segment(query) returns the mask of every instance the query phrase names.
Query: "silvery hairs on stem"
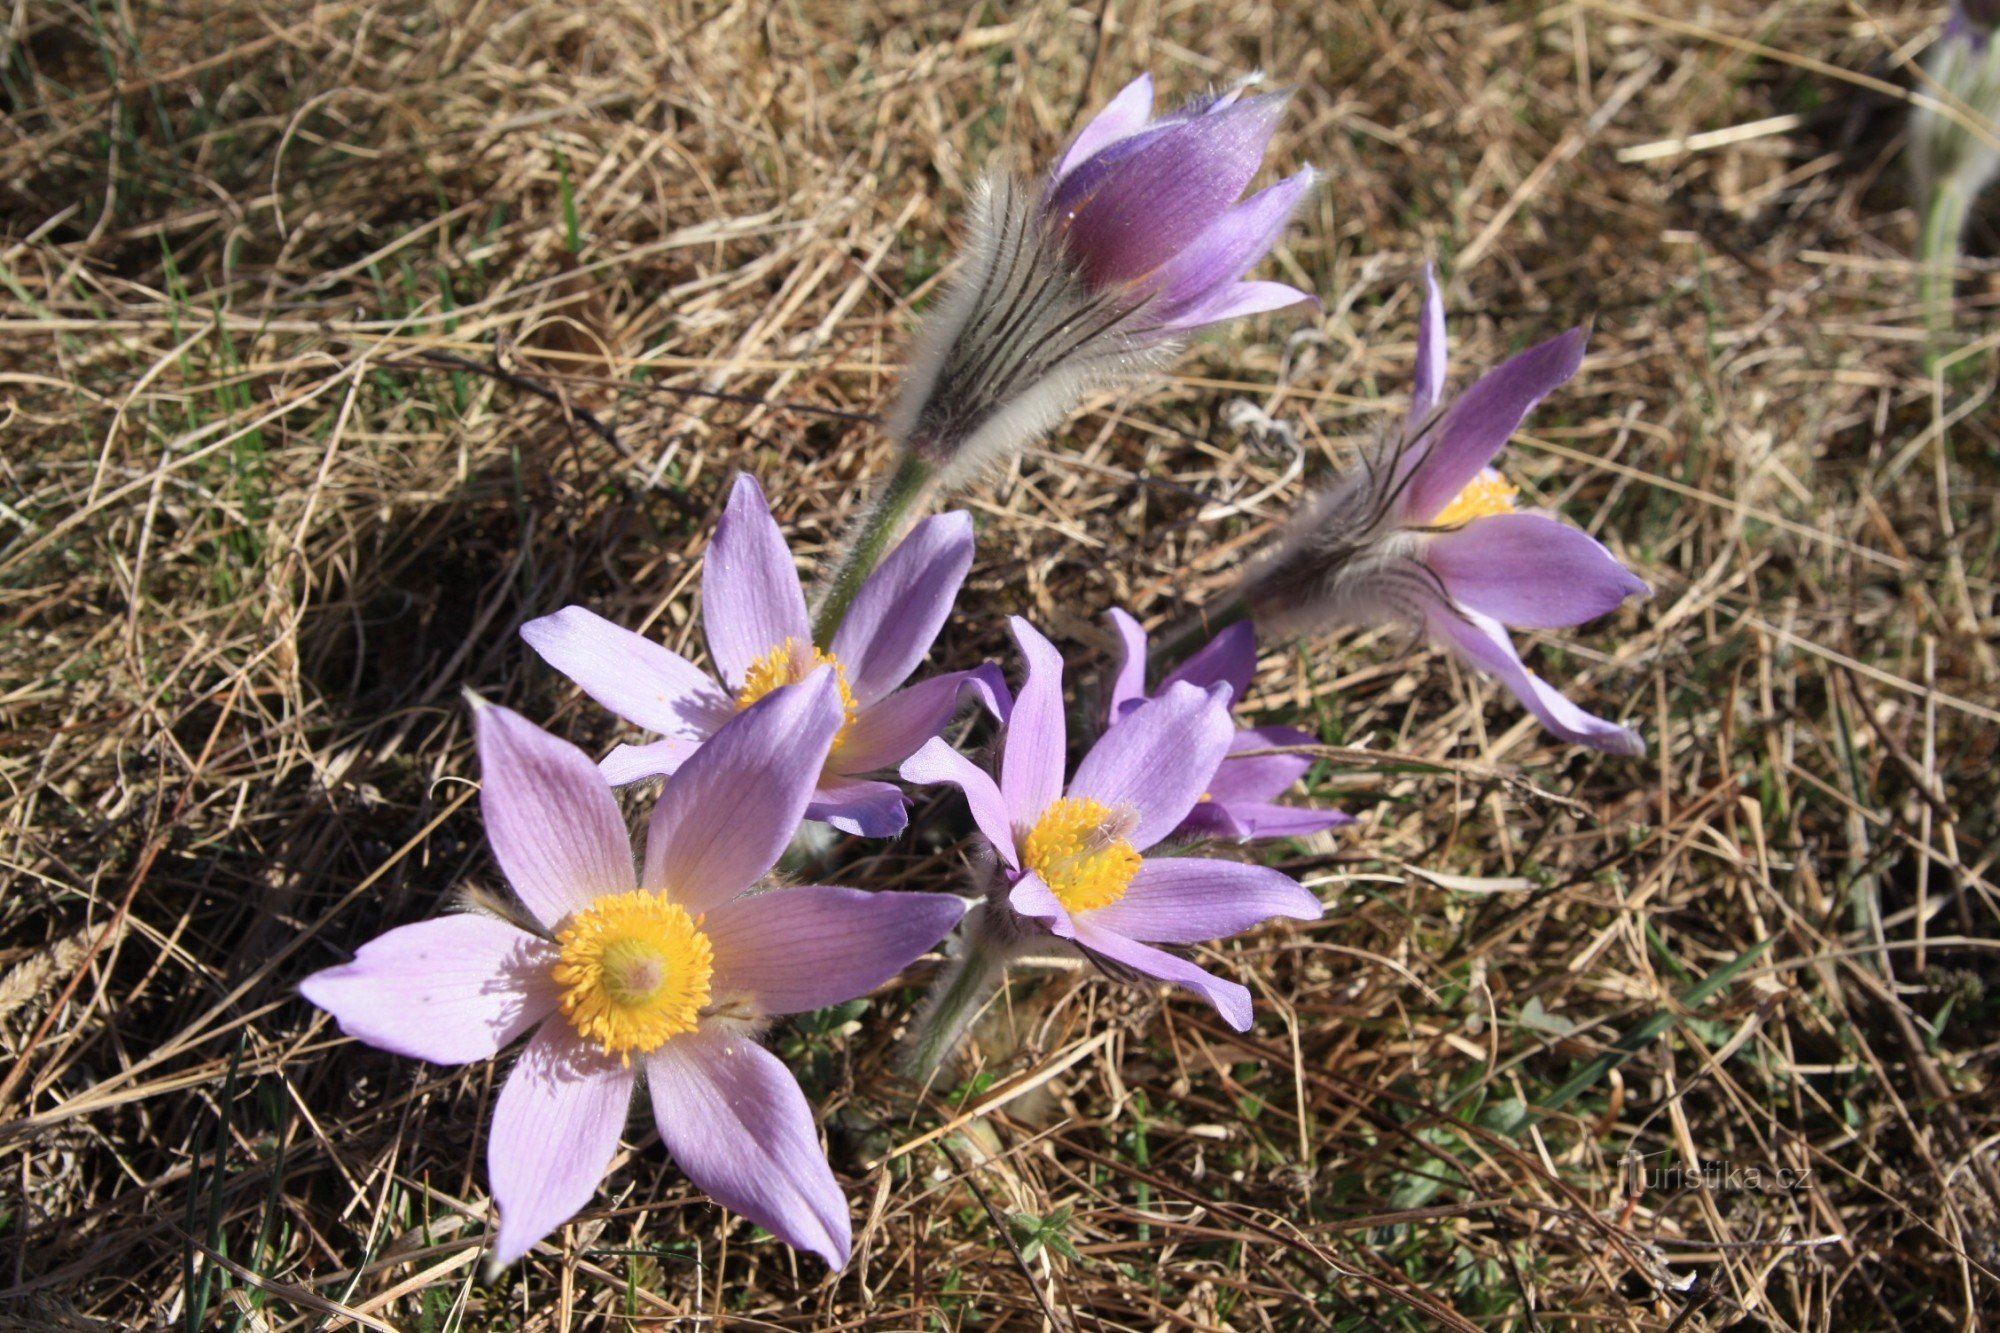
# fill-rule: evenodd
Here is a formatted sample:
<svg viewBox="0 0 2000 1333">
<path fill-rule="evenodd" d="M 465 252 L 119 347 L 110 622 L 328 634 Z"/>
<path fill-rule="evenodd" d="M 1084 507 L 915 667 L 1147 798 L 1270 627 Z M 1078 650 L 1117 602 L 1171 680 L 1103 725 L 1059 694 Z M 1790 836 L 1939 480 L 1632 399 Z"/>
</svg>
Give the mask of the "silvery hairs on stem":
<svg viewBox="0 0 2000 1333">
<path fill-rule="evenodd" d="M 948 490 L 1052 429 L 1086 394 L 1156 371 L 1199 327 L 1315 299 L 1283 283 L 1242 280 L 1275 244 L 1316 177 L 1309 168 L 1238 203 L 1258 169 L 1287 98 L 1283 94 L 1245 97 L 1241 87 L 1153 120 L 1151 76 L 1140 76 L 1084 126 L 1042 189 L 1001 173 L 984 180 L 974 198 L 965 266 L 925 325 L 888 427 L 894 439 L 933 469 Z"/>
<path fill-rule="evenodd" d="M 1940 107 L 1934 99 L 1917 102 L 1912 108 L 1909 159 L 1922 206 L 1941 190 L 1948 190 L 1969 202 L 2000 176 L 2000 147 L 1996 147 L 1994 121 L 2000 121 L 2000 44 L 1995 41 L 1996 28 L 2000 28 L 2000 0 L 1956 0 L 1941 35 L 1924 57 L 1924 70 L 1929 79 L 1964 107 Z M 1975 133 L 1967 120 L 1987 122 L 1985 135 Z"/>
</svg>

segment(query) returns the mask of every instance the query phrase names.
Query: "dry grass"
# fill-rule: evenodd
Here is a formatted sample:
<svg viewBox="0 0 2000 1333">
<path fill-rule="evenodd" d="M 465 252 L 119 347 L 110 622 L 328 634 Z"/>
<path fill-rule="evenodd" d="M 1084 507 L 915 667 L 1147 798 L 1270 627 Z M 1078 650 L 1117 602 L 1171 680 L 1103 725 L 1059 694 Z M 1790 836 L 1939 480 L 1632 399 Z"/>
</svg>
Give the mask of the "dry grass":
<svg viewBox="0 0 2000 1333">
<path fill-rule="evenodd" d="M 390 3 L 69 4 L 14 7 L 0 71 L 0 619 L 0 1170 L 0 1324 L 31 1328 L 564 1328 L 704 1318 L 739 1326 L 1090 1327 L 1965 1327 L 2000 1300 L 2000 1106 L 1994 1095 L 1996 449 L 1990 349 L 1942 385 L 1922 374 L 1894 98 L 1843 73 L 1897 83 L 1938 16 L 1925 6 L 1317 3 L 1072 7 Z M 1087 411 L 1040 453 L 971 494 L 982 550 L 946 652 L 1002 652 L 1001 615 L 1026 612 L 1087 657 L 1114 602 L 1159 619 L 1221 582 L 1303 485 L 1392 420 L 1409 382 L 1416 265 L 1445 258 L 1460 372 L 1590 316 L 1592 358 L 1515 453 L 1516 475 L 1643 569 L 1658 595 L 1537 661 L 1652 737 L 1644 763 L 1606 762 L 1556 746 L 1482 682 L 1384 639 L 1316 643 L 1269 657 L 1257 707 L 1382 756 L 1337 755 L 1316 793 L 1363 816 L 1358 831 L 1281 857 L 1334 907 L 1318 926 L 1266 930 L 1220 951 L 1264 1000 L 1260 1027 L 1239 1039 L 1200 1008 L 1066 975 L 1014 997 L 1028 1045 L 913 1119 L 884 1120 L 890 1049 L 914 990 L 790 1028 L 779 1038 L 819 1100 L 856 1213 L 857 1261 L 836 1280 L 693 1195 L 639 1119 L 596 1207 L 494 1284 L 476 1263 L 491 1214 L 479 1156 L 496 1070 L 417 1067 L 345 1042 L 290 989 L 301 975 L 491 874 L 472 807 L 463 686 L 521 707 L 588 746 L 614 733 L 519 644 L 518 624 L 574 600 L 684 642 L 704 536 L 735 468 L 763 476 L 801 548 L 823 560 L 886 453 L 873 426 L 912 316 L 948 260 L 969 179 L 997 158 L 1026 168 L 1138 68 L 1178 95 L 1259 65 L 1299 90 L 1276 164 L 1319 163 L 1329 182 L 1275 266 L 1326 297 L 1321 321 L 1272 320 L 1202 344 L 1169 383 Z M 950 807 L 928 806 L 910 839 L 834 850 L 846 878 L 942 888 L 956 875 Z M 986 1163 L 937 1147 L 961 1094 L 994 1108 Z M 1651 1172 L 1720 1163 L 1740 1173 L 1684 1189 L 1621 1164 L 1636 1151 Z M 1960 323 L 1981 328 L 2000 286 L 1972 259 Z M 1677 138 L 1787 117 L 1719 144 Z"/>
</svg>

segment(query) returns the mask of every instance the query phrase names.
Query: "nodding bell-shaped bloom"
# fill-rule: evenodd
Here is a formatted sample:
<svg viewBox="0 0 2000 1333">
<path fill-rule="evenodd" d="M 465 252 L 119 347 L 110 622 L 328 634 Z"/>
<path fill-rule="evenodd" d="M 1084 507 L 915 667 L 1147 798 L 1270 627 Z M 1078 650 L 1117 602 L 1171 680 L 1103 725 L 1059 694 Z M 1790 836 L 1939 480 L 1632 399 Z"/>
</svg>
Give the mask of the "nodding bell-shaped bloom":
<svg viewBox="0 0 2000 1333">
<path fill-rule="evenodd" d="M 1320 744 L 1317 737 L 1293 728 L 1271 726 L 1235 729 L 1224 758 L 1200 799 L 1171 836 L 1179 838 L 1260 839 L 1299 838 L 1354 821 L 1344 812 L 1286 806 L 1277 802 L 1311 768 L 1312 758 L 1300 755 L 1243 755 L 1260 750 Z M 1256 673 L 1256 631 L 1247 621 L 1225 628 L 1171 673 L 1150 693 L 1145 688 L 1149 636 L 1137 620 L 1121 609 L 1108 613 L 1124 649 L 1124 659 L 1114 680 L 1106 720 L 1113 725 L 1146 702 L 1184 682 L 1205 690 L 1220 683 L 1230 688 L 1232 701 L 1242 699 Z"/>
<path fill-rule="evenodd" d="M 958 510 L 920 522 L 864 583 L 827 649 L 816 648 L 803 589 L 790 553 L 757 482 L 746 474 L 738 478 L 708 552 L 701 582 L 704 626 L 721 683 L 673 651 L 577 606 L 525 624 L 521 635 L 537 653 L 609 712 L 665 738 L 645 745 L 620 745 L 602 762 L 605 775 L 615 786 L 670 774 L 731 719 L 779 688 L 801 680 L 820 666 L 830 666 L 846 713 L 805 816 L 861 836 L 892 837 L 908 823 L 902 793 L 894 784 L 860 776 L 893 768 L 948 722 L 965 690 L 1003 717 L 1005 682 L 993 664 L 902 685 L 930 650 L 972 561 L 973 533 L 969 516 Z"/>
<path fill-rule="evenodd" d="M 481 915 L 453 915 L 396 928 L 363 946 L 352 962 L 313 974 L 300 989 L 352 1038 L 403 1056 L 448 1065 L 487 1059 L 532 1030 L 495 1103 L 487 1153 L 489 1181 L 501 1212 L 493 1262 L 511 1264 L 587 1204 L 614 1157 L 642 1069 L 661 1140 L 688 1178 L 719 1202 L 838 1269 L 852 1250 L 848 1206 L 820 1146 L 811 1110 L 793 1074 L 755 1038 L 767 1018 L 843 1003 L 883 985 L 952 930 L 964 908 L 952 897 L 813 886 L 752 893 L 793 837 L 843 713 L 834 673 L 822 670 L 800 688 L 775 694 L 723 729 L 670 780 L 652 815 L 639 871 L 613 791 L 584 753 L 503 708 L 482 705 L 477 716 L 484 824 L 499 867 L 540 931 Z"/>
<path fill-rule="evenodd" d="M 2000 24 L 2000 0 L 1956 0 L 1941 36 L 1924 57 L 1924 73 L 1963 108 L 1948 109 L 1934 105 L 1936 98 L 1913 105 L 1909 153 L 1919 189 L 1927 198 L 1948 189 L 1967 202 L 1976 197 L 2000 174 L 2000 44 L 1993 39 Z M 1967 113 L 1974 122 L 1984 122 L 1984 135 L 1965 123 Z"/>
<path fill-rule="evenodd" d="M 902 776 L 911 783 L 957 785 L 999 863 L 999 883 L 987 910 L 1005 911 L 1072 945 L 1115 978 L 1156 978 L 1202 994 L 1238 1031 L 1252 1023 L 1249 991 L 1155 945 L 1186 945 L 1236 934 L 1272 917 L 1319 918 L 1320 902 L 1289 877 L 1265 867 L 1202 858 L 1145 855 L 1182 825 L 1211 782 L 1230 745 L 1229 688 L 1176 682 L 1133 708 L 1101 736 L 1065 786 L 1066 731 L 1060 654 L 1033 626 L 1015 617 L 1012 629 L 1028 667 L 1005 732 L 998 781 L 938 738 L 903 763 Z"/>
<path fill-rule="evenodd" d="M 1269 556 L 1246 577 L 1243 594 L 1259 624 L 1280 630 L 1329 623 L 1410 622 L 1500 680 L 1549 729 L 1570 742 L 1617 754 L 1640 756 L 1646 745 L 1634 731 L 1585 712 L 1521 663 L 1506 627 L 1569 627 L 1605 615 L 1630 597 L 1649 595 L 1649 587 L 1588 534 L 1542 514 L 1516 511 L 1517 491 L 1490 464 L 1536 402 L 1576 374 L 1587 335 L 1577 328 L 1519 354 L 1444 404 L 1445 357 L 1443 300 L 1428 269 L 1412 411 L 1403 435 L 1368 455 L 1356 471 L 1306 503 Z"/>
<path fill-rule="evenodd" d="M 1244 200 L 1286 103 L 1285 95 L 1243 96 L 1240 89 L 1154 119 L 1152 78 L 1141 75 L 1084 126 L 1040 191 L 1004 175 L 985 182 L 975 200 L 965 268 L 927 322 L 890 424 L 891 435 L 953 483 L 1022 447 L 1052 427 L 1088 393 L 1161 365 L 1191 331 L 1207 325 L 1314 299 L 1285 284 L 1243 279 L 1274 246 L 1316 178 L 1309 168 Z"/>
</svg>

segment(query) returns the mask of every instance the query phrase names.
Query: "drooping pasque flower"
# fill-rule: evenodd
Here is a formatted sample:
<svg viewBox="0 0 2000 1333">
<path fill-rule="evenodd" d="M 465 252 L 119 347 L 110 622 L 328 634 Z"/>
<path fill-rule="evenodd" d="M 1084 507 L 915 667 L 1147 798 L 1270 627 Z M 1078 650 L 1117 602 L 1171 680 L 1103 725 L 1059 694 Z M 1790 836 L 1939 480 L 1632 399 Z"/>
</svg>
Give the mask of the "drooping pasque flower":
<svg viewBox="0 0 2000 1333">
<path fill-rule="evenodd" d="M 1260 626 L 1282 630 L 1326 623 L 1410 622 L 1501 681 L 1546 727 L 1568 741 L 1617 754 L 1642 755 L 1646 745 L 1634 731 L 1586 712 L 1522 664 L 1505 627 L 1545 628 L 1574 626 L 1608 613 L 1629 597 L 1649 595 L 1649 588 L 1591 536 L 1545 515 L 1516 510 L 1517 491 L 1490 464 L 1537 401 L 1576 374 L 1587 336 L 1581 327 L 1519 353 L 1446 404 L 1443 395 L 1446 362 L 1443 302 L 1428 268 L 1412 409 L 1402 437 L 1370 453 L 1357 470 L 1306 503 L 1270 556 L 1246 578 L 1242 592 Z"/>
<path fill-rule="evenodd" d="M 1174 683 L 1132 709 L 1106 730 L 1064 785 L 1067 740 L 1060 654 L 1034 627 L 1016 616 L 1010 625 L 1028 667 L 1004 734 L 998 781 L 938 738 L 903 763 L 902 776 L 911 783 L 957 785 L 999 863 L 997 889 L 984 910 L 1009 912 L 1074 945 L 1115 975 L 1135 974 L 1184 986 L 1203 996 L 1238 1031 L 1251 1026 L 1249 990 L 1155 945 L 1186 945 L 1233 935 L 1273 917 L 1317 919 L 1322 905 L 1286 875 L 1266 867 L 1195 857 L 1145 855 L 1181 825 L 1212 780 L 1230 744 L 1229 687 Z"/>
<path fill-rule="evenodd" d="M 1312 758 L 1300 755 L 1238 755 L 1266 749 L 1318 745 L 1318 738 L 1292 727 L 1268 726 L 1235 729 L 1226 754 L 1200 799 L 1172 835 L 1181 838 L 1273 839 L 1302 837 L 1354 821 L 1344 812 L 1287 806 L 1276 801 L 1310 770 Z M 1149 636 L 1137 620 L 1119 608 L 1108 613 L 1125 652 L 1108 703 L 1107 722 L 1115 723 L 1145 702 L 1183 682 L 1205 689 L 1217 684 L 1229 685 L 1232 700 L 1242 699 L 1256 671 L 1256 635 L 1248 621 L 1226 627 L 1166 677 L 1154 692 L 1145 689 Z"/>
<path fill-rule="evenodd" d="M 522 636 L 536 652 L 608 711 L 665 738 L 645 745 L 620 745 L 602 762 L 605 775 L 615 786 L 672 773 L 725 723 L 781 686 L 798 681 L 821 665 L 831 665 L 846 713 L 806 815 L 861 836 L 891 837 L 907 824 L 903 793 L 894 784 L 861 776 L 892 768 L 948 722 L 965 690 L 1004 714 L 1004 680 L 992 665 L 942 674 L 903 688 L 944 624 L 972 559 L 971 518 L 960 510 L 924 519 L 868 577 L 826 649 L 816 648 L 799 575 L 757 481 L 739 475 L 710 547 L 702 576 L 702 613 L 710 651 L 723 683 L 669 649 L 575 605 L 522 626 Z"/>
<path fill-rule="evenodd" d="M 669 782 L 651 816 L 641 869 L 635 874 L 630 839 L 610 786 L 584 753 L 499 706 L 481 706 L 477 719 L 486 833 L 505 878 L 546 934 L 481 915 L 453 915 L 396 928 L 363 946 L 352 962 L 313 974 L 300 989 L 351 1037 L 400 1055 L 446 1065 L 485 1059 L 534 1029 L 497 1099 L 488 1145 L 488 1177 L 501 1213 L 494 1262 L 514 1262 L 586 1204 L 614 1156 L 642 1069 L 662 1143 L 687 1176 L 714 1199 L 839 1269 L 852 1248 L 848 1206 L 820 1147 L 809 1105 L 790 1071 L 755 1039 L 768 1017 L 813 1010 L 868 994 L 940 941 L 963 912 L 953 897 L 814 886 L 752 893 L 793 837 L 843 712 L 834 673 L 822 670 L 800 686 L 776 693 L 718 732 Z"/>
<path fill-rule="evenodd" d="M 2000 0 L 1955 0 L 1942 34 L 1926 54 L 1923 67 L 1926 75 L 1951 98 L 1964 105 L 1960 114 L 1937 105 L 1935 98 L 1914 103 L 1911 115 L 1910 159 L 1920 192 L 1927 197 L 1944 188 L 1966 201 L 1976 198 L 2000 173 L 2000 76 L 2000 44 L 1993 39 L 2000 24 Z M 1975 133 L 1962 112 L 1986 123 L 1986 134 Z"/>
<path fill-rule="evenodd" d="M 956 483 L 1053 427 L 1086 393 L 1158 366 L 1195 328 L 1314 299 L 1285 283 L 1243 280 L 1278 240 L 1316 177 L 1309 168 L 1244 200 L 1286 102 L 1284 94 L 1244 97 L 1241 88 L 1154 119 L 1152 78 L 1142 74 L 1081 129 L 1042 189 L 1003 175 L 986 181 L 974 203 L 968 256 L 962 272 L 925 325 L 889 431 L 907 449 Z"/>
</svg>

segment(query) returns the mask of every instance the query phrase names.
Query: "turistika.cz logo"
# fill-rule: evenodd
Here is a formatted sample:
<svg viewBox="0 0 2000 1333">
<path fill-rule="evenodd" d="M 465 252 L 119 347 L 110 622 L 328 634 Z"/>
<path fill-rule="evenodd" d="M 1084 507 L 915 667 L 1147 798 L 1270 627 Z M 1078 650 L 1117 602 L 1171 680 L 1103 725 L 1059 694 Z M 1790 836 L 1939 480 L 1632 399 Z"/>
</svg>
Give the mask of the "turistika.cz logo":
<svg viewBox="0 0 2000 1333">
<path fill-rule="evenodd" d="M 1809 1185 L 1811 1167 L 1766 1167 L 1705 1160 L 1694 1164 L 1672 1156 L 1669 1150 L 1646 1154 L 1631 1152 L 1624 1157 L 1623 1166 L 1629 1193 L 1684 1191 L 1786 1193 Z"/>
</svg>

